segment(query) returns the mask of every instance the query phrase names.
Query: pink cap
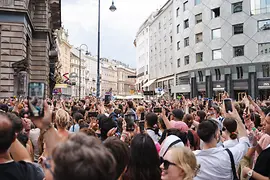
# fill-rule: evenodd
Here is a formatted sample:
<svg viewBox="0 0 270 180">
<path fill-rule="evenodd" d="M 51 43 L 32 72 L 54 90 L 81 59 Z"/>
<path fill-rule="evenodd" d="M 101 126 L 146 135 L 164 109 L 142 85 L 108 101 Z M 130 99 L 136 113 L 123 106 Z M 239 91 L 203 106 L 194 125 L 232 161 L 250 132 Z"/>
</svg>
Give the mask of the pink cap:
<svg viewBox="0 0 270 180">
<path fill-rule="evenodd" d="M 181 121 L 172 121 L 170 122 L 172 126 L 172 127 L 177 129 L 181 131 L 182 132 L 187 132 L 189 129 L 186 123 Z"/>
</svg>

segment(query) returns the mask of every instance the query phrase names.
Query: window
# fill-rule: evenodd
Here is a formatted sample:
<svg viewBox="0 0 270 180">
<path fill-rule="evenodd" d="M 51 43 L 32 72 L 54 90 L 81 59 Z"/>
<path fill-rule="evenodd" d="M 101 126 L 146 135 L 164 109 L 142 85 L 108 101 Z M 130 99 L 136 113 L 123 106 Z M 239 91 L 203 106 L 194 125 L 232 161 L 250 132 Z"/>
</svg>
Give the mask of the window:
<svg viewBox="0 0 270 180">
<path fill-rule="evenodd" d="M 220 81 L 221 80 L 221 76 L 220 69 L 215 69 L 216 81 Z"/>
<path fill-rule="evenodd" d="M 219 28 L 217 29 L 213 29 L 212 32 L 212 39 L 217 39 L 221 38 L 221 29 Z"/>
<path fill-rule="evenodd" d="M 184 26 L 185 30 L 187 28 L 189 28 L 189 20 L 187 18 L 184 22 Z"/>
<path fill-rule="evenodd" d="M 270 20 L 269 19 L 267 20 L 258 21 L 258 31 L 269 30 L 270 30 Z"/>
<path fill-rule="evenodd" d="M 212 18 L 216 18 L 220 16 L 220 8 L 214 8 L 216 9 L 212 9 Z"/>
<path fill-rule="evenodd" d="M 234 35 L 238 34 L 242 34 L 243 32 L 243 24 L 235 24 L 237 25 L 233 25 L 233 31 Z"/>
<path fill-rule="evenodd" d="M 232 6 L 233 13 L 242 12 L 242 3 L 244 2 L 236 2 L 238 3 L 233 3 Z"/>
<path fill-rule="evenodd" d="M 177 67 L 180 67 L 180 59 L 181 58 L 177 59 Z"/>
<path fill-rule="evenodd" d="M 197 5 L 201 3 L 201 0 L 195 0 L 195 5 Z"/>
<path fill-rule="evenodd" d="M 222 58 L 221 49 L 217 49 L 212 51 L 212 56 L 213 60 L 217 60 Z"/>
<path fill-rule="evenodd" d="M 202 22 L 202 13 L 195 15 L 195 19 L 196 23 L 197 24 L 201 22 Z"/>
<path fill-rule="evenodd" d="M 202 42 L 203 38 L 203 33 L 199 33 L 195 35 L 196 37 L 196 43 Z"/>
<path fill-rule="evenodd" d="M 188 65 L 189 63 L 189 56 L 185 56 L 184 58 L 185 62 L 185 65 Z"/>
<path fill-rule="evenodd" d="M 180 41 L 178 41 L 177 44 L 177 50 L 180 50 Z"/>
<path fill-rule="evenodd" d="M 180 8 L 177 8 L 176 11 L 176 17 L 180 16 L 179 15 L 179 12 Z"/>
<path fill-rule="evenodd" d="M 196 62 L 202 62 L 203 60 L 203 53 L 201 51 L 200 53 L 196 53 Z"/>
<path fill-rule="evenodd" d="M 184 47 L 189 46 L 189 37 L 188 37 L 184 39 Z"/>
<path fill-rule="evenodd" d="M 161 23 L 159 21 L 159 29 L 161 29 Z"/>
<path fill-rule="evenodd" d="M 238 47 L 234 47 L 234 57 L 243 56 L 244 56 L 244 46 L 236 46 Z"/>
<path fill-rule="evenodd" d="M 177 35 L 179 33 L 180 29 L 180 24 L 178 24 L 177 27 Z"/>
<path fill-rule="evenodd" d="M 172 44 L 173 40 L 173 37 L 171 35 L 170 37 L 170 41 Z"/>
<path fill-rule="evenodd" d="M 237 73 L 237 79 L 243 79 L 243 69 L 240 65 L 240 67 L 236 67 Z"/>
<path fill-rule="evenodd" d="M 183 11 L 186 11 L 187 9 L 187 5 L 188 1 L 187 1 L 183 3 Z"/>
<path fill-rule="evenodd" d="M 270 68 L 269 64 L 264 64 L 266 65 L 262 65 L 263 75 L 263 77 L 270 77 Z"/>
<path fill-rule="evenodd" d="M 266 55 L 269 51 L 270 54 L 270 48 L 268 52 L 268 48 L 270 47 L 270 42 L 268 43 L 260 43 L 258 48 L 259 50 L 259 55 L 261 55 L 265 53 Z"/>
<path fill-rule="evenodd" d="M 199 78 L 199 82 L 203 82 L 203 75 L 202 71 L 198 71 Z"/>
</svg>

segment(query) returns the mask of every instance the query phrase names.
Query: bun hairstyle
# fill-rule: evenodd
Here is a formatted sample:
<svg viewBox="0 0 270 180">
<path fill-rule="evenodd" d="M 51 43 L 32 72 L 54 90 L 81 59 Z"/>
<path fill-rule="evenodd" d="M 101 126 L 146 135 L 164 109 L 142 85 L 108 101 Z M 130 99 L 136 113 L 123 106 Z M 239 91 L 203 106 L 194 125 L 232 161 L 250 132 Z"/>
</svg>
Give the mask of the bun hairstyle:
<svg viewBox="0 0 270 180">
<path fill-rule="evenodd" d="M 223 122 L 223 125 L 224 127 L 227 131 L 228 133 L 229 131 L 230 137 L 232 140 L 237 139 L 238 135 L 236 132 L 237 128 L 237 123 L 234 119 L 230 118 L 225 118 Z"/>
</svg>

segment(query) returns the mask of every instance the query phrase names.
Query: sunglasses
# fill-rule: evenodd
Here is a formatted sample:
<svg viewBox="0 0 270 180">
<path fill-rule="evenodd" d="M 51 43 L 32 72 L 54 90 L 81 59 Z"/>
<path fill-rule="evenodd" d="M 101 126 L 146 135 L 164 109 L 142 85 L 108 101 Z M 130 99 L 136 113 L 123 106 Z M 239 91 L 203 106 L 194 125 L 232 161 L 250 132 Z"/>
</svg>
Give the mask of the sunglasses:
<svg viewBox="0 0 270 180">
<path fill-rule="evenodd" d="M 171 165 L 176 166 L 176 164 L 171 162 L 167 160 L 164 160 L 161 156 L 160 158 L 160 164 L 163 164 L 164 168 L 164 170 L 168 170 L 169 166 Z"/>
</svg>

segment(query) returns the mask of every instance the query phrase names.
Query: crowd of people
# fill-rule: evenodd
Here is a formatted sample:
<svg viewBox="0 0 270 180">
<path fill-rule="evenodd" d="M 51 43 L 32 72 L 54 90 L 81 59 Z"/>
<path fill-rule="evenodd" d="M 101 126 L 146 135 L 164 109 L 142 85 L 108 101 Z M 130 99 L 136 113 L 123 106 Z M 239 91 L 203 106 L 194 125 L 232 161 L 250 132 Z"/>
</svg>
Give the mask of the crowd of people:
<svg viewBox="0 0 270 180">
<path fill-rule="evenodd" d="M 256 101 L 247 95 L 240 101 L 231 101 L 231 109 L 226 108 L 223 100 L 219 102 L 208 99 L 186 99 L 183 95 L 180 100 L 170 100 L 160 99 L 148 101 L 144 100 L 116 100 L 105 102 L 94 97 L 89 97 L 79 100 L 68 99 L 64 100 L 50 99 L 44 100 L 44 112 L 42 117 L 31 117 L 30 109 L 27 100 L 18 101 L 15 97 L 0 101 L 0 180 L 90 180 L 210 180 L 244 180 L 248 179 L 255 180 L 270 180 L 270 101 Z M 223 96 L 224 100 L 230 98 Z"/>
</svg>

